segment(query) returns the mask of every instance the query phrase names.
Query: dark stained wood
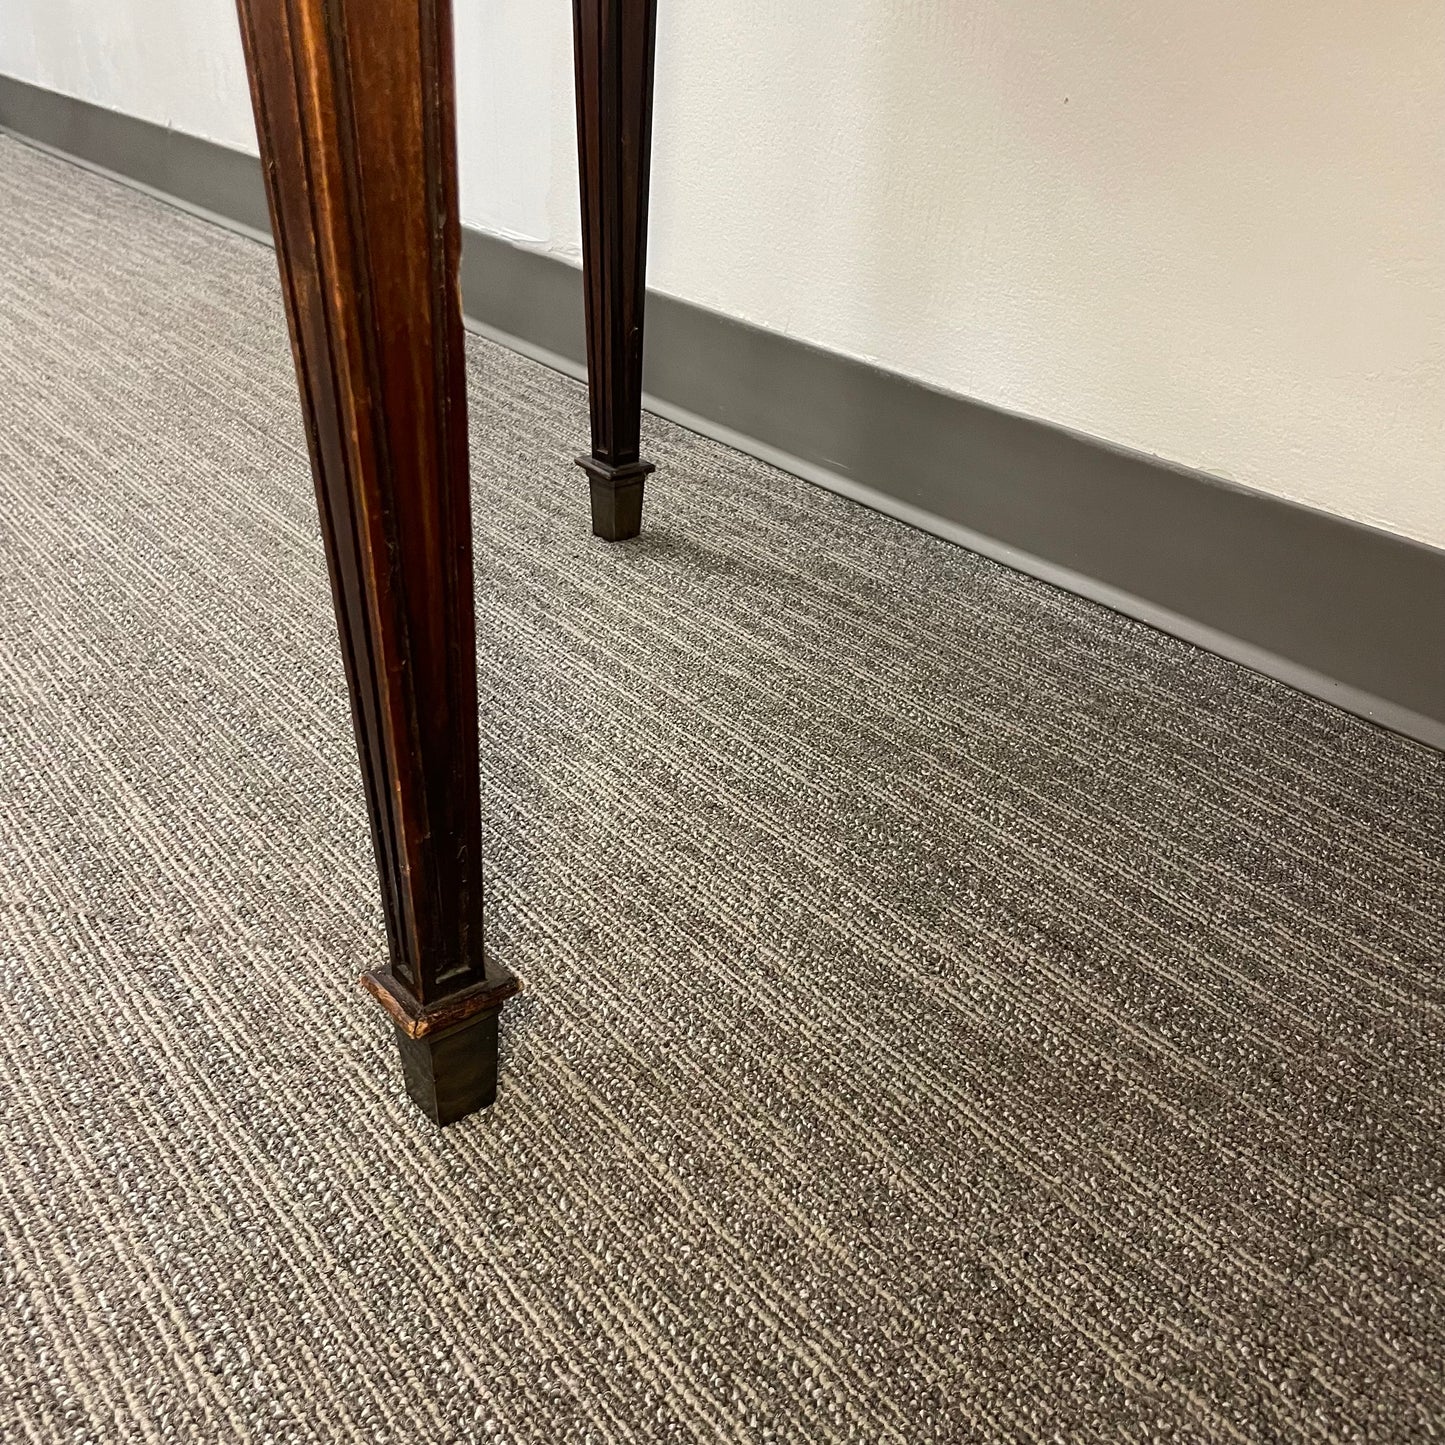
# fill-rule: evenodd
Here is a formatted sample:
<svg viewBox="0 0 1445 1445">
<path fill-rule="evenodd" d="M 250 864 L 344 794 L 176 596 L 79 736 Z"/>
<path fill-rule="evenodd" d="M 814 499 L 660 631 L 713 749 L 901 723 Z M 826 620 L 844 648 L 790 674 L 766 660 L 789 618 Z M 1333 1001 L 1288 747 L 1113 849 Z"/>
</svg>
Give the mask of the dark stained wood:
<svg viewBox="0 0 1445 1445">
<path fill-rule="evenodd" d="M 645 478 L 655 468 L 640 458 L 645 271 L 657 0 L 573 0 L 574 37 L 592 453 L 577 460 L 590 479 L 593 532 L 611 541 L 635 536 L 640 529 Z"/>
<path fill-rule="evenodd" d="M 496 1091 L 496 1058 L 498 1043 L 498 1012 L 494 1010 L 459 1026 L 439 1031 L 419 1040 L 413 1040 L 398 1026 L 396 1034 L 405 1084 L 412 1099 L 438 1124 L 446 1125 L 494 1102 Z"/>
<path fill-rule="evenodd" d="M 361 984 L 382 1006 L 402 1033 L 409 1039 L 419 1040 L 448 1029 L 486 1011 L 496 1012 L 504 1001 L 519 992 L 519 982 L 510 975 L 499 973 L 490 975 L 476 985 L 443 995 L 418 1012 L 411 992 L 398 980 L 395 970 L 362 975 Z"/>
<path fill-rule="evenodd" d="M 495 1090 L 497 1008 L 516 985 L 488 969 L 483 942 L 472 555 L 461 309 L 450 0 L 237 0 L 387 926 L 391 967 L 366 982 L 397 1022 L 399 1039 L 422 1049 L 428 1034 L 447 1033 L 447 1048 L 432 1063 L 456 1076 L 417 1082 L 415 1060 L 403 1049 L 412 1096 L 440 1122 L 437 1094 L 447 1097 L 449 1117 L 489 1102 Z"/>
</svg>

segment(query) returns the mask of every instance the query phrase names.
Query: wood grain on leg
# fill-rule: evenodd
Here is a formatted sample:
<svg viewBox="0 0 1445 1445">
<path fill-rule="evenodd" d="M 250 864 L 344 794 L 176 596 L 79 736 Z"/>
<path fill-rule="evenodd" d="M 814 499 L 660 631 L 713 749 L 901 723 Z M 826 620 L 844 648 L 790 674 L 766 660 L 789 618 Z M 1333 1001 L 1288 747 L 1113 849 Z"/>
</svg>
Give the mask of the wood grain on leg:
<svg viewBox="0 0 1445 1445">
<path fill-rule="evenodd" d="M 593 532 L 611 541 L 635 536 L 640 529 L 645 478 L 655 468 L 640 458 L 645 270 L 657 0 L 573 0 L 576 81 L 592 452 L 577 460 L 590 479 Z"/>
<path fill-rule="evenodd" d="M 490 1103 L 496 1088 L 496 1013 L 517 984 L 488 968 L 483 945 L 476 681 L 465 386 L 458 274 L 459 248 L 450 0 L 237 0 L 389 938 L 390 967 L 363 980 L 394 1019 L 411 1095 L 440 1123 Z"/>
</svg>

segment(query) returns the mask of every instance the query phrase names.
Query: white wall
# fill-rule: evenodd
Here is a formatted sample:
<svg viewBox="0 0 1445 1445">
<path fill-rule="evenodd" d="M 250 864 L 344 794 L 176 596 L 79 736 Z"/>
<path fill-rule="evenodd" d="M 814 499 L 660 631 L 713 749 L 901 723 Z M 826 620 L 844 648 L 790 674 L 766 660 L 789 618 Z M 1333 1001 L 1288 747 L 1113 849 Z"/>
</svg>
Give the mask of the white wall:
<svg viewBox="0 0 1445 1445">
<path fill-rule="evenodd" d="M 233 0 L 4 0 L 0 8 L 0 73 L 256 153 L 256 144 Z"/>
<path fill-rule="evenodd" d="M 1038 0 L 661 0 L 651 280 L 660 289 L 982 399 L 1445 547 L 1445 7 L 1436 0 L 1096 0 L 1073 6 Z M 573 257 L 579 254 L 567 0 L 457 0 L 463 213 L 468 223 Z M 254 151 L 230 0 L 5 0 L 0 71 Z"/>
</svg>

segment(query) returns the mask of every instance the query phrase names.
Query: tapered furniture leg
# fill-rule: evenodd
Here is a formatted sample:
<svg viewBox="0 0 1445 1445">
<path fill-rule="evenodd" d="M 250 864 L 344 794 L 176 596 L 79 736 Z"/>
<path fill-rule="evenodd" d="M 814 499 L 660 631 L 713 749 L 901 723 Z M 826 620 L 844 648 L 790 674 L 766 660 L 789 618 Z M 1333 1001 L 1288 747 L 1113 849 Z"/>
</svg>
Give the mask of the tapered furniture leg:
<svg viewBox="0 0 1445 1445">
<path fill-rule="evenodd" d="M 645 478 L 655 467 L 640 458 L 645 270 L 657 0 L 573 0 L 583 251 L 592 452 L 577 460 L 590 479 L 593 532 L 609 541 L 630 538 L 640 531 Z"/>
<path fill-rule="evenodd" d="M 483 947 L 476 678 L 465 384 L 461 324 L 450 0 L 237 0 L 388 933 L 390 966 L 362 980 L 393 1020 L 411 1097 L 440 1124 L 491 1103 L 496 1090 L 497 1014 L 516 982 L 489 967 Z"/>
</svg>

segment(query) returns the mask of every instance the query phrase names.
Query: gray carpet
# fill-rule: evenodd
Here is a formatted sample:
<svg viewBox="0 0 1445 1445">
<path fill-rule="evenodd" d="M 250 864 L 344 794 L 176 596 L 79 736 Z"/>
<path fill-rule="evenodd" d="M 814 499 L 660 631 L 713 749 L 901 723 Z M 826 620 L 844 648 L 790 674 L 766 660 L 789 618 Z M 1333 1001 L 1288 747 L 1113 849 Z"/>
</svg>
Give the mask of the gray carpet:
<svg viewBox="0 0 1445 1445">
<path fill-rule="evenodd" d="M 654 420 L 646 451 L 660 463 L 643 540 L 610 548 L 585 536 L 580 386 L 494 346 L 471 340 L 489 941 L 528 989 L 504 1014 L 503 1094 L 493 1111 L 437 1134 L 405 1102 L 386 1020 L 353 982 L 384 950 L 375 880 L 271 252 L 52 159 L 0 142 L 0 950 L 0 1438 L 30 1442 L 1413 1441 L 1445 1436 L 1445 759 L 1285 688 Z"/>
</svg>

